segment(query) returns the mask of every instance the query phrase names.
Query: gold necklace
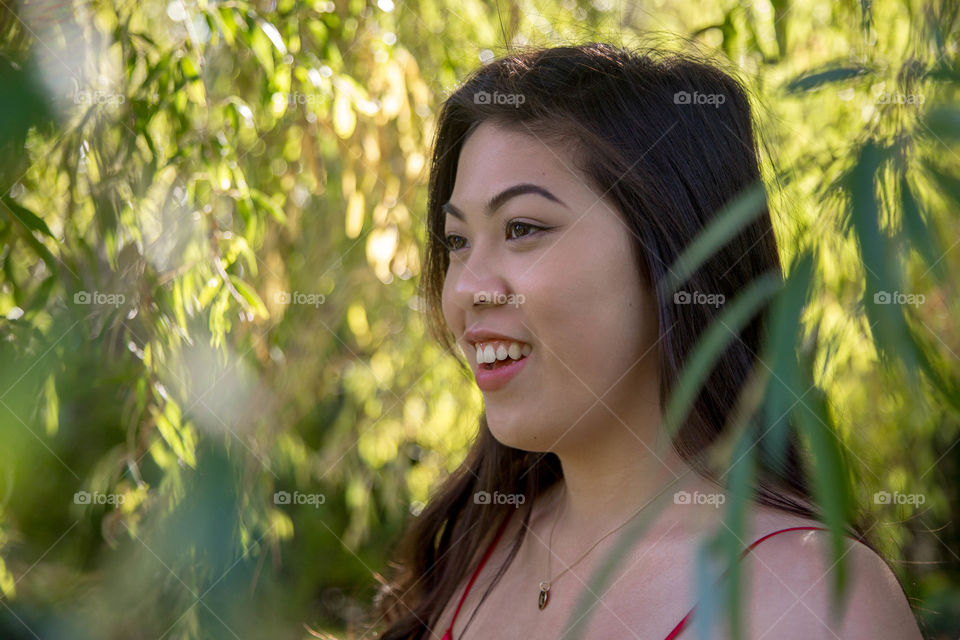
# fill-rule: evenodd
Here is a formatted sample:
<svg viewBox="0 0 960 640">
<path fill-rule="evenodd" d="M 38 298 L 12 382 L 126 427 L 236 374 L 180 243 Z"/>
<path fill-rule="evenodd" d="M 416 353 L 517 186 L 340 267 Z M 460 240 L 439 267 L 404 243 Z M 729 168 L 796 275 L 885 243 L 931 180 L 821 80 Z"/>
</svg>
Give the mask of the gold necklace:
<svg viewBox="0 0 960 640">
<path fill-rule="evenodd" d="M 547 580 L 539 582 L 538 609 L 543 611 L 549 600 L 549 594 L 552 584 L 579 562 L 594 548 L 605 539 L 620 529 L 632 520 L 649 505 L 680 479 L 690 472 L 688 470 L 675 478 L 624 522 L 595 542 L 575 561 L 554 577 L 550 579 L 550 567 L 552 539 L 560 515 L 559 510 L 554 522 L 548 542 Z M 564 483 L 561 499 L 565 493 L 567 483 Z"/>
</svg>

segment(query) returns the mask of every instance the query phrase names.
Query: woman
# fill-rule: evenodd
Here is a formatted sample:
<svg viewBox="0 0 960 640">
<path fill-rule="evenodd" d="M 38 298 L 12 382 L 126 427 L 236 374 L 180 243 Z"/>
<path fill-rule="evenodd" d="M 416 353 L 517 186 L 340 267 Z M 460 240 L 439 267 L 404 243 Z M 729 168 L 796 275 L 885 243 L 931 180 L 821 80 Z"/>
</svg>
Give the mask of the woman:
<svg viewBox="0 0 960 640">
<path fill-rule="evenodd" d="M 761 349 L 762 313 L 743 329 L 712 372 L 688 417 L 672 439 L 663 432 L 662 410 L 690 349 L 727 301 L 764 273 L 782 274 L 767 209 L 682 284 L 684 291 L 669 295 L 662 286 L 668 268 L 716 212 L 761 179 L 748 99 L 739 83 L 716 67 L 688 56 L 637 53 L 595 43 L 520 53 L 483 65 L 445 102 L 440 113 L 429 186 L 428 241 L 422 286 L 432 330 L 443 344 L 460 346 L 485 400 L 479 434 L 463 465 L 445 482 L 410 528 L 399 549 L 397 576 L 380 593 L 379 608 L 389 626 L 383 638 L 561 638 L 590 578 L 627 524 L 642 514 L 649 519 L 604 594 L 597 594 L 584 638 L 692 638 L 696 609 L 695 565 L 698 542 L 721 526 L 727 495 L 721 477 L 705 463 L 705 449 L 720 438 Z M 855 525 L 845 553 L 853 574 L 846 614 L 840 621 L 828 618 L 831 572 L 797 444 L 793 437 L 779 464 L 761 456 L 756 495 L 749 508 L 744 545 L 761 542 L 742 558 L 748 638 L 919 638 L 919 631 L 894 574 Z M 716 625 L 712 637 L 725 637 L 726 629 Z"/>
</svg>

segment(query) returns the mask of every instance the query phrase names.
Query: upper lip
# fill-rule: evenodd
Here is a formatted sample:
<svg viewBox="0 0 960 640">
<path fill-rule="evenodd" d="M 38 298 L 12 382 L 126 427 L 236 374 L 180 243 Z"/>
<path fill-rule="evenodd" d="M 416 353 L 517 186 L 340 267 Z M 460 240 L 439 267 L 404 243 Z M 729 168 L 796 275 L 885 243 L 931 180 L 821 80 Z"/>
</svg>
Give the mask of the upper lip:
<svg viewBox="0 0 960 640">
<path fill-rule="evenodd" d="M 478 343 L 494 340 L 500 340 L 511 341 L 526 344 L 530 344 L 525 341 L 508 335 L 483 328 L 471 328 L 465 332 L 464 337 L 470 344 L 474 346 Z"/>
</svg>

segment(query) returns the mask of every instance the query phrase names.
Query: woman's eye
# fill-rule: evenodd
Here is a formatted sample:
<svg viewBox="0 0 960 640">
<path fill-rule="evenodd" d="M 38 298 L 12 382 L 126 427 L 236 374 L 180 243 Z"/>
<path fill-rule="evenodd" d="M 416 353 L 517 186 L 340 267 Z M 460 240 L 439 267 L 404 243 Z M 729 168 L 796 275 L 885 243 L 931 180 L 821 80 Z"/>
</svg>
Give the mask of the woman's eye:
<svg viewBox="0 0 960 640">
<path fill-rule="evenodd" d="M 454 251 L 458 249 L 462 248 L 462 246 L 456 243 L 459 241 L 465 240 L 463 237 L 455 234 L 449 234 L 445 236 L 445 242 L 446 246 L 449 251 Z"/>
<path fill-rule="evenodd" d="M 544 230 L 544 228 L 533 224 L 515 220 L 508 223 L 507 228 L 507 236 L 517 238 L 531 235 L 531 230 Z M 518 232 L 515 236 L 511 235 L 514 231 Z"/>
<path fill-rule="evenodd" d="M 520 239 L 535 234 L 536 232 L 546 230 L 546 228 L 533 224 L 515 220 L 510 222 L 506 226 L 506 234 L 508 239 Z M 464 248 L 467 240 L 462 236 L 453 233 L 445 235 L 444 243 L 447 249 L 452 252 Z"/>
</svg>

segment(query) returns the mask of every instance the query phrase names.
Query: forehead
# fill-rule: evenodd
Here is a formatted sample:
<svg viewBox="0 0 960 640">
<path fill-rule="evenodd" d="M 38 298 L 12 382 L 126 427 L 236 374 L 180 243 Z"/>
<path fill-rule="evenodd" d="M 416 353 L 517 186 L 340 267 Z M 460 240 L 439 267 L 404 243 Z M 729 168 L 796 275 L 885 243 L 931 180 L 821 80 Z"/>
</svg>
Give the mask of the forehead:
<svg viewBox="0 0 960 640">
<path fill-rule="evenodd" d="M 531 134 L 503 127 L 488 121 L 480 123 L 467 139 L 461 150 L 451 202 L 467 205 L 472 205 L 484 202 L 493 194 L 517 183 L 531 183 L 543 186 L 559 196 L 563 194 L 574 199 L 578 190 L 590 193 L 583 178 L 574 168 L 572 156 L 558 144 L 544 142 Z"/>
</svg>

